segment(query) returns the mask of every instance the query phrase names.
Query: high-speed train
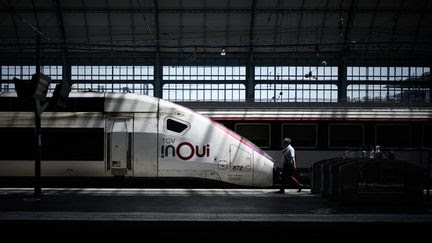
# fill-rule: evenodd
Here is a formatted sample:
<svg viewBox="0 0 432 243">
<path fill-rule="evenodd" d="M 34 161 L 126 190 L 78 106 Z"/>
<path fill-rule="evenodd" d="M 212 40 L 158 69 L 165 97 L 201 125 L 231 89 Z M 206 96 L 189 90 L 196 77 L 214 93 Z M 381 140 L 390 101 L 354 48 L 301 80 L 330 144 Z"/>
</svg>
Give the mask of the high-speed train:
<svg viewBox="0 0 432 243">
<path fill-rule="evenodd" d="M 273 185 L 274 161 L 270 156 L 254 144 L 220 124 L 185 107 L 157 98 L 129 93 L 71 93 L 66 108 L 50 108 L 42 114 L 42 154 L 41 173 L 43 177 L 111 177 L 118 176 L 142 178 L 200 178 L 214 180 L 243 186 L 268 187 Z M 34 114 L 29 106 L 21 103 L 14 93 L 0 93 L 0 177 L 32 177 L 34 173 Z"/>
</svg>

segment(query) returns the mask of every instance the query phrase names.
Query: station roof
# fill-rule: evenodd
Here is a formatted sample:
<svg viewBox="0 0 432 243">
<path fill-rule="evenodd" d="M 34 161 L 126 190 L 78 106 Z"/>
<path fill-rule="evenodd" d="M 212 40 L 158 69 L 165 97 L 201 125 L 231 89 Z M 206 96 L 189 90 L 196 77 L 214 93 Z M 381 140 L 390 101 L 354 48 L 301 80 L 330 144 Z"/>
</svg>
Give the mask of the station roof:
<svg viewBox="0 0 432 243">
<path fill-rule="evenodd" d="M 0 32 L 2 37 L 0 41 L 0 56 L 2 52 L 35 50 L 35 35 L 41 34 L 45 49 L 82 53 L 108 51 L 143 53 L 211 53 L 218 54 L 224 49 L 229 54 L 241 55 L 247 53 L 300 53 L 345 52 L 374 53 L 379 54 L 383 52 L 396 53 L 402 57 L 407 53 L 415 53 L 426 58 L 432 53 L 432 0 L 373 0 L 369 1 L 351 0 L 220 0 L 94 0 L 90 1 L 78 0 L 63 1 L 57 0 L 1 0 L 0 5 Z"/>
</svg>

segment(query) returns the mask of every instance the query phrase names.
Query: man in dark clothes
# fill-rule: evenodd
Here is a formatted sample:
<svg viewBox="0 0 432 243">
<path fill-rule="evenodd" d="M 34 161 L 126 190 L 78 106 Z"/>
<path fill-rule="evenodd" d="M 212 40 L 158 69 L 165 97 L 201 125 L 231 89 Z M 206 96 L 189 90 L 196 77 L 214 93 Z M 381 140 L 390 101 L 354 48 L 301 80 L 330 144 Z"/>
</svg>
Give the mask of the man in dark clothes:
<svg viewBox="0 0 432 243">
<path fill-rule="evenodd" d="M 284 138 L 282 142 L 282 149 L 283 147 L 282 154 L 283 169 L 282 176 L 282 180 L 281 187 L 279 191 L 279 193 L 283 193 L 285 192 L 286 184 L 287 180 L 289 179 L 295 184 L 298 189 L 299 193 L 302 189 L 303 185 L 300 183 L 296 177 L 296 168 L 295 151 L 293 147 L 291 145 L 291 139 L 289 138 Z"/>
</svg>

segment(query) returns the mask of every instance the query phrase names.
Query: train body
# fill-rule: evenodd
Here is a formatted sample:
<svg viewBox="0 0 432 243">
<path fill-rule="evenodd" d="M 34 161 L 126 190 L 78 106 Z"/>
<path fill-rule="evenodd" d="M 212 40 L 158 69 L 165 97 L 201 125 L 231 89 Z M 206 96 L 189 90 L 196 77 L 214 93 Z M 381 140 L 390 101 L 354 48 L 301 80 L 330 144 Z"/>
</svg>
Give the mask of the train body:
<svg viewBox="0 0 432 243">
<path fill-rule="evenodd" d="M 291 137 L 296 153 L 299 173 L 306 178 L 313 163 L 320 160 L 338 157 L 359 158 L 380 156 L 384 158 L 388 157 L 413 163 L 426 168 L 431 160 L 432 140 L 432 104 L 372 104 L 364 103 L 300 104 L 256 103 L 250 106 L 242 104 L 233 104 L 222 107 L 212 104 L 183 103 L 183 104 L 231 129 L 252 142 L 267 152 L 274 159 L 276 167 L 281 167 L 281 140 L 285 137 Z M 375 146 L 380 146 L 381 154 L 377 155 Z"/>
<path fill-rule="evenodd" d="M 120 176 L 142 178 L 201 178 L 225 182 L 237 185 L 263 187 L 272 186 L 274 163 L 271 157 L 258 147 L 227 128 L 185 107 L 157 98 L 133 94 L 97 93 L 71 93 L 67 107 L 48 110 L 42 114 L 42 177 L 107 177 Z M 0 101 L 0 177 L 32 177 L 34 173 L 34 115 L 29 107 L 20 103 L 13 93 L 1 93 Z"/>
</svg>

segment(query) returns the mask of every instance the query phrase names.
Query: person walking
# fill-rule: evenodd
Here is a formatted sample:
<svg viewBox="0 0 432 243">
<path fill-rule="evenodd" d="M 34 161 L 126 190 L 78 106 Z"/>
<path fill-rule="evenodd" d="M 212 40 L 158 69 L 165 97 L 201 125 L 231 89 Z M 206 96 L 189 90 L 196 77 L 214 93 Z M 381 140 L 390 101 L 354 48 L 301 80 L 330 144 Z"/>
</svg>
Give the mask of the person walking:
<svg viewBox="0 0 432 243">
<path fill-rule="evenodd" d="M 298 193 L 299 192 L 301 191 L 303 186 L 296 177 L 296 167 L 295 150 L 291 145 L 291 139 L 287 137 L 282 140 L 282 146 L 283 150 L 282 151 L 282 160 L 283 164 L 282 179 L 281 187 L 279 191 L 279 193 L 283 193 L 285 192 L 286 184 L 288 179 L 293 183 L 295 184 L 298 189 Z"/>
</svg>

